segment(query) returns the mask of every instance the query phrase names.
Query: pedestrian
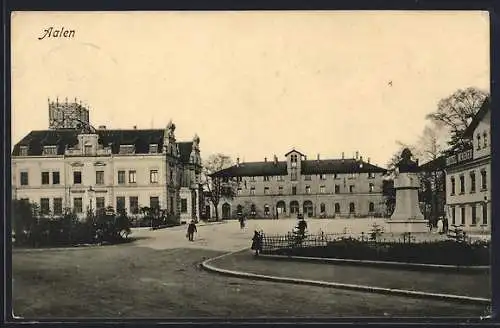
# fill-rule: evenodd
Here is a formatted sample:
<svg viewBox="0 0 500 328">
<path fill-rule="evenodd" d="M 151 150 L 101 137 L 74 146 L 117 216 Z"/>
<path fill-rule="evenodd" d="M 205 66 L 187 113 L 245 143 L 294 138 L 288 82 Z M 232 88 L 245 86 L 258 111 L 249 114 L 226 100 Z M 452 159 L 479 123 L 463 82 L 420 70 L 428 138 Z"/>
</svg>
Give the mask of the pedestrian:
<svg viewBox="0 0 500 328">
<path fill-rule="evenodd" d="M 252 239 L 252 244 L 251 249 L 255 251 L 255 256 L 258 256 L 259 254 L 262 250 L 262 241 L 263 237 L 262 234 L 255 230 L 254 233 L 254 235 Z"/>
<path fill-rule="evenodd" d="M 439 218 L 438 222 L 437 223 L 437 229 L 439 234 L 443 234 L 444 230 L 444 223 L 442 218 Z"/>
<path fill-rule="evenodd" d="M 194 233 L 198 232 L 197 231 L 197 228 L 195 223 L 193 219 L 188 226 L 187 231 L 187 236 L 189 241 L 193 241 L 194 239 Z"/>
</svg>

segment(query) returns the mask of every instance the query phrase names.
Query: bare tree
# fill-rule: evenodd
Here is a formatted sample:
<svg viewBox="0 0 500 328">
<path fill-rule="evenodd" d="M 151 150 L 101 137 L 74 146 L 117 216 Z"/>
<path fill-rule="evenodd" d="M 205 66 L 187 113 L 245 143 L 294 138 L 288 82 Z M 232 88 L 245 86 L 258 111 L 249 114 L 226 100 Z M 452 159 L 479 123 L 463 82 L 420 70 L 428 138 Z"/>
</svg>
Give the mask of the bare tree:
<svg viewBox="0 0 500 328">
<path fill-rule="evenodd" d="M 465 130 L 469 125 L 472 119 L 479 110 L 488 93 L 473 87 L 470 87 L 465 89 L 459 89 L 447 98 L 441 99 L 438 103 L 438 107 L 436 111 L 427 115 L 427 118 L 437 123 L 439 123 L 449 128 L 451 133 L 451 139 L 449 142 L 452 151 L 459 151 L 470 146 L 470 140 L 462 138 Z"/>
<path fill-rule="evenodd" d="M 202 179 L 202 183 L 208 192 L 210 202 L 214 205 L 216 220 L 219 221 L 219 214 L 218 205 L 222 197 L 232 198 L 234 195 L 234 187 L 229 177 L 219 173 L 221 171 L 233 165 L 233 163 L 230 157 L 220 153 L 216 154 L 210 155 L 206 161 L 204 161 Z"/>
</svg>

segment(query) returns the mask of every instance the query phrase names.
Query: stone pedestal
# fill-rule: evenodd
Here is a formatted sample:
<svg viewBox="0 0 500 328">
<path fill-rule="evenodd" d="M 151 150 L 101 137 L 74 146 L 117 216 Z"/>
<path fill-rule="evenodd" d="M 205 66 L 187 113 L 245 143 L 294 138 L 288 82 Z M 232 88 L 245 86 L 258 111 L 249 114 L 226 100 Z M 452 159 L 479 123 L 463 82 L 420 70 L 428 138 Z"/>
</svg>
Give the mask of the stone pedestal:
<svg viewBox="0 0 500 328">
<path fill-rule="evenodd" d="M 394 187 L 396 191 L 396 198 L 394 214 L 386 221 L 389 232 L 396 233 L 413 232 L 425 232 L 429 231 L 427 219 L 426 221 L 420 210 L 418 198 L 419 183 L 417 174 L 412 172 L 399 172 L 394 180 Z"/>
</svg>

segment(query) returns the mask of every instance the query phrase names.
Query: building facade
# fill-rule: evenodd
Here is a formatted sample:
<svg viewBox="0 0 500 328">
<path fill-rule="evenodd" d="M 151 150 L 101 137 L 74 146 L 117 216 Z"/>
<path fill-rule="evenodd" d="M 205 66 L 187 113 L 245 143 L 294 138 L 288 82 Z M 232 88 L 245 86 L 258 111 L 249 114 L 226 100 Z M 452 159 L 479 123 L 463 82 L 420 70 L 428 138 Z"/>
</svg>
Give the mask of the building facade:
<svg viewBox="0 0 500 328">
<path fill-rule="evenodd" d="M 307 160 L 305 155 L 296 150 L 292 150 L 285 155 L 286 161 L 278 161 L 277 157 L 272 161 L 241 163 L 238 160 L 236 165 L 214 173 L 211 178 L 220 178 L 236 184 L 236 195 L 231 199 L 222 199 L 219 205 L 219 211 L 223 218 L 235 217 L 240 213 L 253 217 L 270 218 L 295 217 L 299 212 L 308 217 L 355 217 L 382 216 L 385 210 L 384 198 L 382 192 L 382 184 L 386 170 L 364 161 L 362 157 L 321 160 L 318 155 L 317 160 Z"/>
<path fill-rule="evenodd" d="M 489 100 L 487 98 L 463 135 L 473 141 L 473 147 L 464 151 L 449 156 L 446 160 L 446 214 L 449 224 L 459 226 L 465 231 L 476 232 L 486 232 L 491 231 L 491 167 L 490 126 L 491 112 Z"/>
<path fill-rule="evenodd" d="M 125 210 L 129 216 L 142 216 L 141 208 L 147 207 L 165 210 L 182 220 L 197 219 L 200 213 L 199 190 L 199 176 L 201 172 L 201 162 L 199 146 L 200 139 L 196 136 L 191 142 L 177 142 L 175 136 L 175 126 L 171 121 L 165 129 L 133 130 L 108 130 L 103 126 L 96 130 L 89 125 L 81 128 L 58 128 L 31 132 L 14 146 L 12 157 L 12 194 L 14 199 L 25 199 L 38 204 L 41 214 L 59 216 L 69 209 L 83 218 L 88 210 L 94 211 L 112 206 L 115 210 Z"/>
</svg>

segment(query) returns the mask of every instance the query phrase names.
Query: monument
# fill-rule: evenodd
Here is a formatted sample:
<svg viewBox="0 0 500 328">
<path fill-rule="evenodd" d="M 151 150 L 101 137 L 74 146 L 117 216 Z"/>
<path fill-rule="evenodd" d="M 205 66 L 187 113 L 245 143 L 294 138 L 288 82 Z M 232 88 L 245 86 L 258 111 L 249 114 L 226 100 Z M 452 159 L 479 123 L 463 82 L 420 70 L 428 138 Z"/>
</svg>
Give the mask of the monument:
<svg viewBox="0 0 500 328">
<path fill-rule="evenodd" d="M 420 185 L 417 173 L 419 164 L 411 159 L 412 155 L 410 150 L 406 148 L 402 152 L 400 161 L 397 165 L 396 174 L 394 181 L 394 186 L 396 194 L 395 208 L 391 217 L 386 221 L 389 231 L 394 233 L 415 232 L 424 232 L 428 231 L 428 224 L 421 212 L 419 207 L 418 192 Z"/>
</svg>

